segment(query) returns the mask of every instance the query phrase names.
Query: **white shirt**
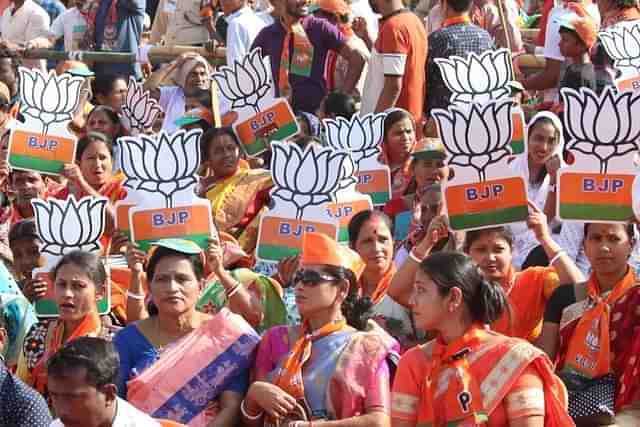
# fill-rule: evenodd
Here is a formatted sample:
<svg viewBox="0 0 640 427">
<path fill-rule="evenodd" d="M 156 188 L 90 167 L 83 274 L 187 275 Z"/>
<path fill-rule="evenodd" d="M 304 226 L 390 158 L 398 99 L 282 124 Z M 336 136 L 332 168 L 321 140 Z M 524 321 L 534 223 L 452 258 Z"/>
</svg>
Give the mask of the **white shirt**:
<svg viewBox="0 0 640 427">
<path fill-rule="evenodd" d="M 256 16 L 264 22 L 264 27 L 269 26 L 275 23 L 275 20 L 272 14 L 271 14 L 273 10 L 272 8 L 256 13 Z"/>
<path fill-rule="evenodd" d="M 241 61 L 247 54 L 255 38 L 258 34 L 265 26 L 265 22 L 252 11 L 249 7 L 246 6 L 224 18 L 228 24 L 226 39 L 226 64 L 231 65 L 236 61 Z"/>
<path fill-rule="evenodd" d="M 13 6 L 7 7 L 0 18 L 0 36 L 5 39 L 13 43 L 22 44 L 40 37 L 47 37 L 49 33 L 50 18 L 46 11 L 41 7 L 31 0 L 25 0 L 24 4 L 12 15 Z M 40 68 L 45 71 L 45 60 L 24 60 L 24 66 L 31 68 Z"/>
<path fill-rule="evenodd" d="M 126 401 L 120 398 L 117 398 L 116 416 L 111 427 L 161 427 L 160 423 L 156 421 L 148 415 L 137 409 Z M 59 419 L 54 421 L 50 425 L 50 427 L 64 427 L 64 424 Z"/>
<path fill-rule="evenodd" d="M 64 36 L 64 46 L 65 52 L 80 50 L 80 43 L 87 29 L 87 22 L 78 9 L 74 7 L 65 11 L 54 20 L 49 31 L 50 35 L 58 39 Z"/>
<path fill-rule="evenodd" d="M 362 95 L 361 108 L 361 115 L 374 112 L 379 98 L 382 93 L 384 86 L 385 75 L 393 75 L 400 76 L 404 75 L 407 55 L 399 53 L 386 54 L 380 53 L 374 47 L 371 52 L 371 56 L 367 65 L 368 69 Z"/>
<path fill-rule="evenodd" d="M 380 16 L 373 12 L 368 0 L 357 0 L 349 4 L 351 12 L 354 17 L 361 17 L 365 19 L 372 40 L 376 40 L 378 35 L 379 27 L 379 20 Z"/>
<path fill-rule="evenodd" d="M 174 122 L 179 118 L 183 116 L 185 112 L 185 101 L 186 103 L 184 92 L 182 88 L 178 86 L 160 86 L 160 96 L 159 103 L 165 113 L 165 118 L 163 124 L 162 129 L 170 133 L 180 128 Z"/>
</svg>

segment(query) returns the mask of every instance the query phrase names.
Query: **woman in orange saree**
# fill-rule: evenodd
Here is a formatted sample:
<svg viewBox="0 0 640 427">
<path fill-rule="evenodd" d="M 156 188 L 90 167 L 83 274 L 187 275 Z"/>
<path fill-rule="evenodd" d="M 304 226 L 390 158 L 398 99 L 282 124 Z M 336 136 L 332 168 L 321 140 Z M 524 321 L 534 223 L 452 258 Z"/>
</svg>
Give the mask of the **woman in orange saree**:
<svg viewBox="0 0 640 427">
<path fill-rule="evenodd" d="M 500 333 L 534 342 L 540 334 L 545 307 L 552 293 L 560 284 L 582 279 L 582 274 L 560 246 L 552 240 L 544 213 L 532 206 L 533 212 L 529 215 L 527 222 L 551 261 L 549 267 L 532 267 L 520 272 L 516 271 L 512 264 L 512 251 L 513 235 L 508 227 L 500 227 L 466 232 L 464 250 L 478 265 L 485 278 L 500 283 L 508 298 L 510 310 L 492 324 L 492 329 Z M 420 261 L 426 257 L 440 240 L 448 236 L 445 217 L 441 216 L 433 220 L 434 227 L 427 231 L 424 240 L 414 247 L 409 257 L 401 267 L 401 270 L 411 269 L 417 272 Z M 390 295 L 403 305 L 408 306 L 412 287 L 408 280 L 393 282 L 389 290 Z M 406 278 L 406 270 L 402 274 Z"/>
<path fill-rule="evenodd" d="M 638 377 L 640 370 L 640 310 L 640 288 L 635 271 L 627 263 L 636 239 L 634 225 L 599 223 L 587 224 L 585 226 L 585 251 L 593 270 L 587 281 L 560 287 L 553 293 L 545 314 L 545 320 L 540 345 L 557 363 L 557 370 L 565 380 L 570 391 L 575 384 L 600 378 L 612 374 L 615 379 L 615 389 L 614 404 L 615 422 L 618 426 L 640 426 L 640 383 Z M 603 423 L 613 422 L 613 416 L 604 416 Z"/>
<path fill-rule="evenodd" d="M 399 344 L 372 322 L 367 322 L 368 311 L 358 295 L 356 280 L 363 267 L 362 259 L 354 252 L 322 234 L 310 232 L 303 235 L 301 266 L 294 279 L 295 284 L 296 304 L 303 319 L 302 325 L 290 327 L 281 326 L 270 329 L 262 338 L 256 358 L 255 374 L 256 380 L 251 386 L 241 406 L 243 420 L 248 426 L 299 425 L 306 427 L 313 425 L 388 427 L 390 375 L 388 358 L 396 354 Z"/>
<path fill-rule="evenodd" d="M 570 426 L 574 425 L 567 413 L 567 394 L 562 382 L 554 374 L 550 360 L 544 353 L 523 340 L 507 337 L 490 330 L 486 325 L 495 321 L 509 305 L 502 287 L 487 280 L 470 257 L 456 252 L 438 252 L 426 258 L 420 264 L 410 302 L 418 326 L 436 332 L 437 338 L 424 345 L 416 346 L 402 356 L 394 384 L 392 396 L 392 426 L 397 427 L 433 426 L 488 426 L 525 425 L 529 427 Z"/>
<path fill-rule="evenodd" d="M 203 190 L 211 204 L 214 222 L 219 231 L 226 232 L 234 236 L 246 253 L 252 254 L 256 246 L 259 221 L 269 199 L 269 191 L 272 186 L 271 173 L 263 169 L 250 169 L 248 163 L 241 159 L 241 150 L 239 141 L 231 128 L 215 128 L 206 132 L 201 139 L 201 146 L 203 162 L 209 169 L 211 176 L 207 178 L 208 184 Z"/>
<path fill-rule="evenodd" d="M 18 376 L 41 393 L 46 394 L 47 385 L 46 362 L 62 345 L 78 337 L 89 336 L 110 338 L 112 331 L 101 323 L 96 303 L 107 282 L 107 274 L 101 260 L 97 255 L 80 251 L 74 251 L 64 256 L 53 270 L 54 294 L 60 317 L 51 321 L 42 321 L 34 325 L 25 338 L 23 350 L 18 366 Z"/>
</svg>

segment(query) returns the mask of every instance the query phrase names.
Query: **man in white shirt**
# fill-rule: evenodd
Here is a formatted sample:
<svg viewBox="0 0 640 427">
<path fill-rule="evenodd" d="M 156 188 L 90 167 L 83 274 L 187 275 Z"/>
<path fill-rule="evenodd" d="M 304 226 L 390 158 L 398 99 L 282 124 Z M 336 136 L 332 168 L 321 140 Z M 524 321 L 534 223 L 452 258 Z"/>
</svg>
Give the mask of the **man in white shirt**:
<svg viewBox="0 0 640 427">
<path fill-rule="evenodd" d="M 81 337 L 70 342 L 49 359 L 47 371 L 48 379 L 48 390 L 54 410 L 59 418 L 51 423 L 50 427 L 69 427 L 73 426 L 92 427 L 162 427 L 159 423 L 124 400 L 117 397 L 117 381 L 119 373 L 119 357 L 112 343 L 101 338 Z"/>
<path fill-rule="evenodd" d="M 257 35 L 265 26 L 265 22 L 257 16 L 251 8 L 247 6 L 246 0 L 221 0 L 224 17 L 228 24 L 226 38 L 226 64 L 231 65 L 236 61 L 240 61 L 249 51 L 250 46 Z"/>
<path fill-rule="evenodd" d="M 12 4 L 5 9 L 0 19 L 0 48 L 12 50 L 17 50 L 23 48 L 28 41 L 41 37 L 47 37 L 50 23 L 50 18 L 46 11 L 32 0 L 14 0 Z M 45 60 L 24 60 L 24 66 L 31 68 L 38 68 L 45 70 Z"/>
<path fill-rule="evenodd" d="M 26 49 L 40 48 L 50 48 L 54 46 L 57 40 L 63 38 L 65 52 L 82 50 L 81 46 L 81 42 L 88 28 L 86 20 L 78 8 L 88 5 L 81 0 L 70 0 L 69 5 L 70 9 L 68 9 L 56 18 L 51 24 L 47 37 L 43 37 L 31 40 L 25 46 Z"/>
</svg>

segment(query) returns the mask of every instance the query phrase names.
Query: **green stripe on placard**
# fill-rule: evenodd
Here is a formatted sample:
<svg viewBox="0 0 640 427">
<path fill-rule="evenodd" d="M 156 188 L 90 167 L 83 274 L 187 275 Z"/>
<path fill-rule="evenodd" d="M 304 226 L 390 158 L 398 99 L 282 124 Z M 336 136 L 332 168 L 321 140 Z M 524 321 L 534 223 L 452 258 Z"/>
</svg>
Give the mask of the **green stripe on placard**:
<svg viewBox="0 0 640 427">
<path fill-rule="evenodd" d="M 299 249 L 295 248 L 287 247 L 283 246 L 271 245 L 265 244 L 267 245 L 259 245 L 257 249 L 257 257 L 264 260 L 277 261 L 282 259 L 286 257 L 298 255 L 300 253 Z"/>
<path fill-rule="evenodd" d="M 276 132 L 269 136 L 268 140 L 264 138 L 260 137 L 256 138 L 255 142 L 248 144 L 243 144 L 245 152 L 249 155 L 255 155 L 260 153 L 268 149 L 270 142 L 274 140 L 283 140 L 293 135 L 297 130 L 297 124 L 294 122 L 290 122 L 285 125 L 279 128 Z"/>
<path fill-rule="evenodd" d="M 338 233 L 338 242 L 345 242 L 349 241 L 349 238 L 348 227 L 340 227 Z"/>
<path fill-rule="evenodd" d="M 35 311 L 38 316 L 48 317 L 57 316 L 58 314 L 58 307 L 56 302 L 52 299 L 41 299 L 35 302 Z M 102 315 L 107 314 L 111 311 L 108 298 L 101 298 L 97 303 L 98 313 Z"/>
<path fill-rule="evenodd" d="M 383 192 L 364 193 L 362 194 L 366 194 L 370 196 L 373 204 L 377 206 L 379 205 L 383 205 L 390 200 L 390 193 L 386 191 L 381 191 Z"/>
<path fill-rule="evenodd" d="M 297 130 L 297 122 L 290 122 L 279 128 L 275 133 L 270 136 L 270 141 L 275 140 L 282 140 L 294 134 Z"/>
<path fill-rule="evenodd" d="M 450 217 L 450 224 L 452 229 L 457 230 L 475 228 L 520 221 L 524 221 L 528 215 L 528 207 L 524 205 L 509 208 L 492 210 L 474 214 L 468 213 Z"/>
<path fill-rule="evenodd" d="M 561 203 L 559 212 L 561 217 L 564 219 L 572 219 L 589 221 L 591 220 L 614 221 L 626 221 L 633 217 L 633 211 L 631 206 L 626 205 L 604 204 L 583 204 Z"/>
<path fill-rule="evenodd" d="M 512 154 L 515 155 L 520 154 L 524 152 L 524 140 L 512 140 L 510 146 L 511 144 Z"/>
<path fill-rule="evenodd" d="M 44 173 L 60 173 L 64 167 L 64 162 L 58 161 L 47 160 L 35 157 L 15 154 L 11 154 L 9 157 L 9 162 L 11 166 L 20 169 L 27 169 L 40 171 Z"/>
<path fill-rule="evenodd" d="M 205 250 L 207 249 L 208 245 L 208 240 L 212 237 L 208 234 L 195 234 L 183 236 L 171 236 L 171 238 L 178 238 L 187 240 L 195 242 L 199 246 Z M 156 242 L 163 238 L 155 238 L 157 239 L 140 240 L 136 240 L 136 242 L 139 246 L 142 251 L 147 252 Z"/>
</svg>

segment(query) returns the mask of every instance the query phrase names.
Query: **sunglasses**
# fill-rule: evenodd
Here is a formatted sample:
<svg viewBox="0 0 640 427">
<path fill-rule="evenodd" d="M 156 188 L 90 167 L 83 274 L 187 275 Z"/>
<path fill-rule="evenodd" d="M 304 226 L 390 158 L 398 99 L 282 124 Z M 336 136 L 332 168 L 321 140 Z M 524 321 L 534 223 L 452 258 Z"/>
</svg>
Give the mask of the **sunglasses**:
<svg viewBox="0 0 640 427">
<path fill-rule="evenodd" d="M 294 276 L 293 280 L 295 284 L 302 283 L 306 285 L 316 286 L 322 283 L 329 282 L 337 282 L 341 280 L 341 279 L 331 276 L 323 274 L 313 270 L 299 270 Z"/>
</svg>

